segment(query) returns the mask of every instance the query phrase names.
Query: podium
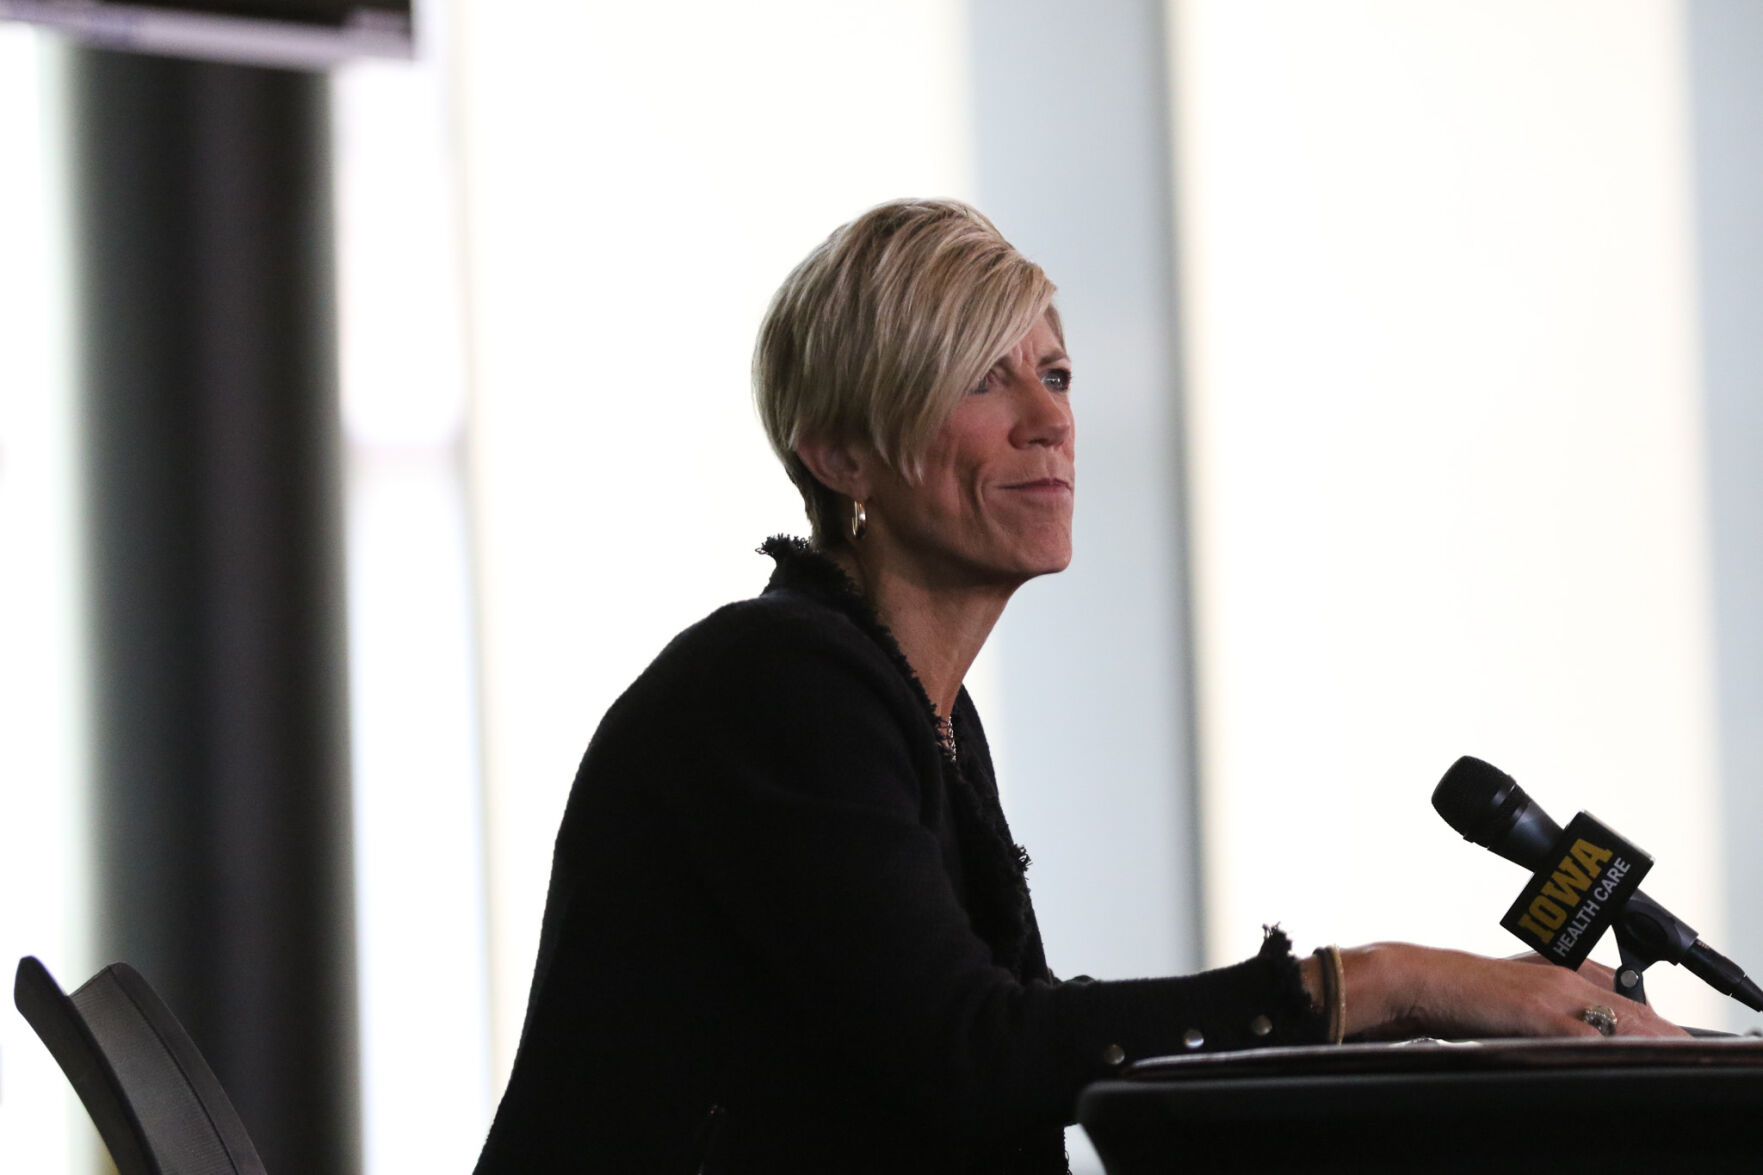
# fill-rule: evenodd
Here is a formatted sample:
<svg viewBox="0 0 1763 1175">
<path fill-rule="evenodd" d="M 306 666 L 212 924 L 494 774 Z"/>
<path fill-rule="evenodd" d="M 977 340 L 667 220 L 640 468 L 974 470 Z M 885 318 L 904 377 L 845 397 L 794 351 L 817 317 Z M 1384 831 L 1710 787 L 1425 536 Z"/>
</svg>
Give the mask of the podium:
<svg viewBox="0 0 1763 1175">
<path fill-rule="evenodd" d="M 1690 1172 L 1763 1171 L 1763 1039 L 1632 1040 L 1596 1039 L 1433 1041 L 1264 1050 L 1151 1059 L 1129 1066 L 1118 1078 L 1093 1084 L 1081 1094 L 1077 1115 L 1111 1175 L 1231 1172 L 1545 1172 L 1563 1175 L 1582 1169 Z"/>
</svg>

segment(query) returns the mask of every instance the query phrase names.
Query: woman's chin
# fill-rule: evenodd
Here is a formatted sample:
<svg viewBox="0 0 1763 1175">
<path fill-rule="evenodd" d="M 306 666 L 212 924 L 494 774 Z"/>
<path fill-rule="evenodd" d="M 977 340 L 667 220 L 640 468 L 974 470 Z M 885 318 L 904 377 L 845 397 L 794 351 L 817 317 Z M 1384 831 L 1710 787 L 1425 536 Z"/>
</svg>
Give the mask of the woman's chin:
<svg viewBox="0 0 1763 1175">
<path fill-rule="evenodd" d="M 1069 540 L 1062 543 L 1049 544 L 1046 548 L 1024 553 L 1012 563 L 1010 570 L 1018 585 L 1032 579 L 1064 571 L 1071 564 L 1072 552 Z"/>
</svg>

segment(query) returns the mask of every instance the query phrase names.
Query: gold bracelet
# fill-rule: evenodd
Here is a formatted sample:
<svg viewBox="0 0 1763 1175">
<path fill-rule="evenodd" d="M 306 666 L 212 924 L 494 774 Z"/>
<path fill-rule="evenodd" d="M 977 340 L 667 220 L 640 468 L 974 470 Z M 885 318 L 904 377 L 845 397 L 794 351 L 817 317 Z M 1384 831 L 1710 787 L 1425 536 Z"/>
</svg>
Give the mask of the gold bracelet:
<svg viewBox="0 0 1763 1175">
<path fill-rule="evenodd" d="M 1312 952 L 1319 959 L 1323 1003 L 1327 1016 L 1326 1033 L 1330 1044 L 1340 1044 L 1344 1039 L 1345 1016 L 1345 984 L 1344 963 L 1338 946 L 1331 944 Z"/>
</svg>

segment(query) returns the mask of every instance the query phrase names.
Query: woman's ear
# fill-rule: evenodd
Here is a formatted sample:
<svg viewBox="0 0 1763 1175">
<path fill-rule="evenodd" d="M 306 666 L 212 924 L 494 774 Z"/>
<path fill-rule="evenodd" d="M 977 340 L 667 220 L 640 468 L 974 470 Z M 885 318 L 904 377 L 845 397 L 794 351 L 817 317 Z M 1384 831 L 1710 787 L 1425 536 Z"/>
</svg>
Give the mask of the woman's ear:
<svg viewBox="0 0 1763 1175">
<path fill-rule="evenodd" d="M 815 438 L 805 438 L 797 444 L 795 452 L 813 476 L 828 488 L 845 497 L 860 501 L 870 496 L 871 479 L 869 475 L 868 451 L 844 442 L 828 442 Z"/>
</svg>

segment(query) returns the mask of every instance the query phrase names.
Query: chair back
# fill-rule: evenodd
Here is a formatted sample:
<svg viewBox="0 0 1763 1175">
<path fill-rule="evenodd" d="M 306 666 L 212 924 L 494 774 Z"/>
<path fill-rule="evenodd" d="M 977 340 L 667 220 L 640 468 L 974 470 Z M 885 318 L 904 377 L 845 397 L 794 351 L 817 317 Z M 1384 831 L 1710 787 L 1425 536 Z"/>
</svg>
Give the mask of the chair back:
<svg viewBox="0 0 1763 1175">
<path fill-rule="evenodd" d="M 68 996 L 37 958 L 21 958 L 15 978 L 15 1004 L 52 1054 L 85 1105 L 121 1175 L 266 1175 L 262 1162 L 232 1104 L 183 1027 L 137 972 L 122 962 L 108 966 Z"/>
</svg>

